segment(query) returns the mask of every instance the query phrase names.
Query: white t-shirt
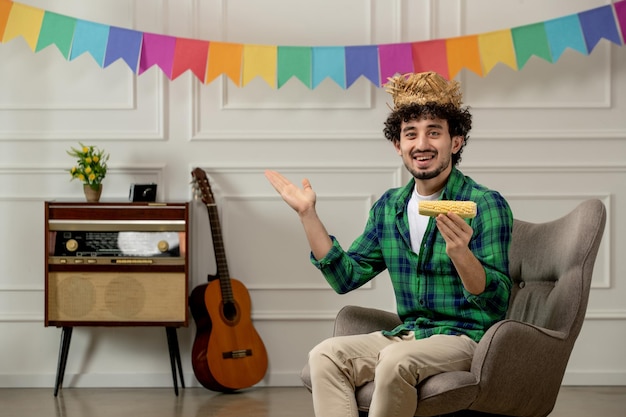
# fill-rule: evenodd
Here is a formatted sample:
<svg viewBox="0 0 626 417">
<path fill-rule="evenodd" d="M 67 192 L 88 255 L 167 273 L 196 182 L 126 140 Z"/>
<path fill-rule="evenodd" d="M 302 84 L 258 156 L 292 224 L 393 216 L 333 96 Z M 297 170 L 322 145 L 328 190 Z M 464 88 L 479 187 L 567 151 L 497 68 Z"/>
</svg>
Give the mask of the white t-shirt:
<svg viewBox="0 0 626 417">
<path fill-rule="evenodd" d="M 413 192 L 408 204 L 408 219 L 410 231 L 411 246 L 414 252 L 419 253 L 420 246 L 429 221 L 430 216 L 420 215 L 418 207 L 420 201 L 435 201 L 439 199 L 443 190 L 428 196 L 423 196 L 417 193 L 416 187 Z"/>
</svg>

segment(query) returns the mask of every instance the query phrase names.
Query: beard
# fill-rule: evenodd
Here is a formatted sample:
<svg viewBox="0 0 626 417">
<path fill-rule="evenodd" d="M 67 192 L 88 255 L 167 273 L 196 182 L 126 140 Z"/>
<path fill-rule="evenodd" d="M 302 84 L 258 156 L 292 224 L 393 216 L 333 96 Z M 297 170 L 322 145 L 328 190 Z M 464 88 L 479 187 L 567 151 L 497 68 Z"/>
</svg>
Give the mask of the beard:
<svg viewBox="0 0 626 417">
<path fill-rule="evenodd" d="M 447 170 L 450 165 L 451 159 L 450 157 L 444 158 L 439 165 L 430 170 L 426 171 L 415 169 L 412 164 L 412 156 L 411 159 L 407 161 L 405 159 L 405 166 L 414 178 L 418 180 L 427 180 L 435 178 Z"/>
</svg>

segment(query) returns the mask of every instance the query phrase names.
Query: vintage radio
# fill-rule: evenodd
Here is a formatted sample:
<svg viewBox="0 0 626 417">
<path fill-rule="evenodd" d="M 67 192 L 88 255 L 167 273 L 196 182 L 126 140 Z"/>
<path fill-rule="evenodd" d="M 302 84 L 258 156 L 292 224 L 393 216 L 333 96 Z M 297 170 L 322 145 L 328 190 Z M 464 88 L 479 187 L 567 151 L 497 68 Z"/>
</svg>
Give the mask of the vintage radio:
<svg viewBox="0 0 626 417">
<path fill-rule="evenodd" d="M 77 203 L 51 201 L 45 203 L 45 229 L 46 239 L 45 326 L 102 325 L 141 325 L 186 326 L 188 322 L 188 203 Z"/>
</svg>

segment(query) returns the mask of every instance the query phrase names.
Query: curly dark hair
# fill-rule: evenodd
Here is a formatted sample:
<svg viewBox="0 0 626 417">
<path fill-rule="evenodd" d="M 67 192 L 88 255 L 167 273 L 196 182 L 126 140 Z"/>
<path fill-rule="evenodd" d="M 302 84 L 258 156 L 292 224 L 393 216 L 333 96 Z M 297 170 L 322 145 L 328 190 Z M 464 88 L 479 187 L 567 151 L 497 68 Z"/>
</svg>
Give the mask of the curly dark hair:
<svg viewBox="0 0 626 417">
<path fill-rule="evenodd" d="M 413 120 L 420 120 L 426 118 L 436 118 L 448 121 L 450 137 L 461 136 L 465 139 L 460 149 L 457 153 L 452 155 L 452 161 L 455 166 L 461 161 L 461 154 L 469 138 L 469 134 L 472 124 L 472 116 L 468 107 L 458 108 L 451 104 L 440 104 L 433 102 L 429 102 L 424 104 L 412 104 L 400 106 L 391 112 L 385 122 L 384 134 L 387 140 L 395 143 L 400 141 L 401 128 L 402 122 L 407 122 Z"/>
</svg>

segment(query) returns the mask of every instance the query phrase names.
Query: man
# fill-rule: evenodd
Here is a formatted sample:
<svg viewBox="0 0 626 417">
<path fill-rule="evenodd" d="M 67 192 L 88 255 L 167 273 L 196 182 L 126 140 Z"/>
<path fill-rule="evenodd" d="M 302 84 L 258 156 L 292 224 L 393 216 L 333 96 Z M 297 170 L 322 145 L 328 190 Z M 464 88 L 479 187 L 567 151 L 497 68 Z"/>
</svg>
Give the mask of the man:
<svg viewBox="0 0 626 417">
<path fill-rule="evenodd" d="M 460 88 L 456 81 L 449 82 L 437 74 L 430 72 L 392 77 L 386 87 L 394 101 L 394 107 L 385 124 L 384 133 L 414 178 L 402 188 L 388 190 L 372 207 L 364 232 L 344 251 L 335 238 L 329 235 L 315 210 L 316 196 L 308 180 L 303 180 L 301 189 L 275 171 L 266 171 L 266 177 L 281 196 L 299 215 L 312 251 L 311 259 L 335 291 L 345 293 L 359 287 L 387 268 L 392 281 L 399 315 L 403 322 L 397 329 L 362 335 L 335 337 L 322 342 L 309 353 L 314 410 L 317 417 L 358 417 L 354 388 L 374 380 L 375 387 L 369 412 L 370 417 L 409 417 L 414 415 L 418 400 L 415 386 L 429 376 L 443 372 L 469 369 L 477 343 L 491 325 L 505 317 L 512 283 L 508 275 L 508 256 L 513 220 L 509 206 L 500 194 L 476 183 L 456 169 L 471 126 L 471 115 L 467 107 L 462 107 Z M 470 200 L 477 204 L 477 217 L 466 220 L 451 212 L 431 217 L 419 215 L 418 204 L 425 200 Z"/>
</svg>

